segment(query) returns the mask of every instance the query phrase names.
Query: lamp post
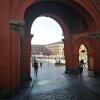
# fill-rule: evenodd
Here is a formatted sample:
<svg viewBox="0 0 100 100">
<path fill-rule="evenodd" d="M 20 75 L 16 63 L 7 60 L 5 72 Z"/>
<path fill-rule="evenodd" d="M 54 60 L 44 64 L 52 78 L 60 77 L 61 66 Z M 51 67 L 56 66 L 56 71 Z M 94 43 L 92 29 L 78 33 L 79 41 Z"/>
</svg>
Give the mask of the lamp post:
<svg viewBox="0 0 100 100">
<path fill-rule="evenodd" d="M 48 67 L 49 65 L 49 53 L 47 54 L 48 58 Z"/>
</svg>

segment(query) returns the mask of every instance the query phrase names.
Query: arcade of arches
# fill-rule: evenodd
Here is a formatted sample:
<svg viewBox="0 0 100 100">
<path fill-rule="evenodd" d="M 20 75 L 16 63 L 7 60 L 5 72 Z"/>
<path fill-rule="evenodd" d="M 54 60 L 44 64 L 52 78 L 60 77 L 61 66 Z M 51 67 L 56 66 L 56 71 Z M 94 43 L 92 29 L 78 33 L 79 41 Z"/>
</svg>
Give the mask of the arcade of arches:
<svg viewBox="0 0 100 100">
<path fill-rule="evenodd" d="M 49 1 L 43 0 L 4 0 L 0 1 L 0 53 L 0 92 L 4 93 L 4 95 L 15 93 L 19 92 L 20 82 L 25 81 L 31 79 L 30 72 L 30 67 L 31 47 L 31 37 L 35 38 L 30 34 L 31 26 L 35 19 L 40 16 L 47 16 L 52 18 L 58 22 L 62 28 L 64 37 L 63 41 L 64 43 L 64 50 L 66 65 L 66 67 L 73 68 L 79 63 L 79 50 L 82 44 L 83 46 L 84 44 L 85 50 L 80 50 L 83 51 L 81 52 L 86 51 L 88 66 L 88 70 L 92 70 L 97 76 L 100 72 L 100 51 L 100 1 L 98 0 L 47 0 Z"/>
</svg>

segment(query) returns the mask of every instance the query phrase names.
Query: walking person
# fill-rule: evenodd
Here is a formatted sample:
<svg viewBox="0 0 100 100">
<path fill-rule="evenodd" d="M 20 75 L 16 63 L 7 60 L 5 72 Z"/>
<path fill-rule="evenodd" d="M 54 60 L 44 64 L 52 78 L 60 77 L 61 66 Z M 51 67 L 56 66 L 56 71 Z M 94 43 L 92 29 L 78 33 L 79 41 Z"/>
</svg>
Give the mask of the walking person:
<svg viewBox="0 0 100 100">
<path fill-rule="evenodd" d="M 83 72 L 83 68 L 85 68 L 85 64 L 83 59 L 82 59 L 79 64 L 79 74 L 81 75 Z"/>
<path fill-rule="evenodd" d="M 42 62 L 40 62 L 40 67 L 42 67 Z"/>
<path fill-rule="evenodd" d="M 38 69 L 38 64 L 36 60 L 34 60 L 34 73 L 37 77 Z"/>
</svg>

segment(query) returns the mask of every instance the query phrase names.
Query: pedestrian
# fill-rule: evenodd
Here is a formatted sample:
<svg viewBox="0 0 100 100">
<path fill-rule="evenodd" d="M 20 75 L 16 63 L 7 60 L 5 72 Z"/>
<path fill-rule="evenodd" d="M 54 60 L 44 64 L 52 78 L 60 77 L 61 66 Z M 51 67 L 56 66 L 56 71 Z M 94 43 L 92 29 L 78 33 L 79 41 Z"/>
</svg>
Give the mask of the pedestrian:
<svg viewBox="0 0 100 100">
<path fill-rule="evenodd" d="M 59 65 L 61 63 L 60 59 L 59 61 Z"/>
<path fill-rule="evenodd" d="M 37 77 L 38 69 L 38 64 L 36 60 L 34 60 L 34 73 Z"/>
<path fill-rule="evenodd" d="M 42 62 L 40 62 L 40 67 L 42 67 Z"/>
<path fill-rule="evenodd" d="M 80 61 L 78 69 L 79 69 L 79 74 L 81 75 L 83 72 L 83 68 L 85 68 L 85 64 L 83 59 L 80 60 L 82 61 Z"/>
</svg>

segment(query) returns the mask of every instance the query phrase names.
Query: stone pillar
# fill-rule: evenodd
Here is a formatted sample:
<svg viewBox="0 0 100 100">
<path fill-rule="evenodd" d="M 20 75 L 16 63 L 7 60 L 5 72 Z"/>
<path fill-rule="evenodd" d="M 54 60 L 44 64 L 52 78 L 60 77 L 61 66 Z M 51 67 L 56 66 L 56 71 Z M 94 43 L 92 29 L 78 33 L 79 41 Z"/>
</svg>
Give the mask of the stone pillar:
<svg viewBox="0 0 100 100">
<path fill-rule="evenodd" d="M 24 38 L 25 39 L 21 39 L 21 47 L 20 45 L 21 49 L 20 53 L 21 51 L 20 58 L 20 67 L 21 65 L 20 70 L 20 80 L 21 82 L 29 80 L 31 80 L 31 68 L 30 64 L 31 58 L 31 41 L 32 35 L 28 34 L 30 33 L 25 33 Z"/>
<path fill-rule="evenodd" d="M 9 0 L 2 0 L 4 1 L 0 1 L 0 14 L 1 12 L 0 17 L 0 100 L 2 100 L 1 98 L 5 96 L 8 96 L 10 94 L 11 80 L 11 75 L 10 71 L 11 67 L 10 58 L 11 53 L 10 46 L 10 31 L 9 26 L 10 28 L 9 21 L 10 9 Z"/>
<path fill-rule="evenodd" d="M 96 32 L 90 35 L 88 36 L 93 39 L 93 56 L 91 57 L 90 58 L 89 60 L 90 66 L 91 69 L 93 66 L 94 73 L 96 76 L 100 76 L 100 32 Z"/>
<path fill-rule="evenodd" d="M 11 48 L 10 46 L 11 52 L 11 56 L 10 54 L 11 58 L 11 70 L 10 68 L 11 74 L 11 81 L 10 79 L 11 83 L 11 95 L 13 95 L 19 92 L 20 82 L 20 38 L 22 34 L 23 28 L 24 23 L 23 22 L 19 22 L 12 17 L 10 19 L 10 32 L 11 30 L 10 34 L 11 33 L 10 37 L 11 43 Z"/>
<path fill-rule="evenodd" d="M 72 40 L 70 39 L 63 39 L 64 45 L 64 50 L 65 58 L 66 66 L 66 70 L 68 68 L 73 69 L 73 47 Z"/>
</svg>

